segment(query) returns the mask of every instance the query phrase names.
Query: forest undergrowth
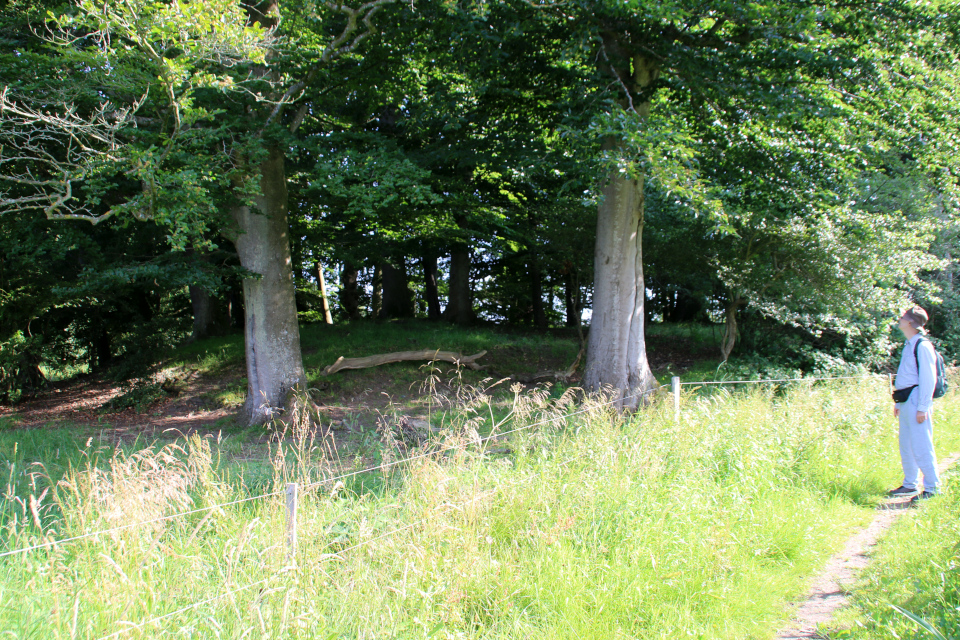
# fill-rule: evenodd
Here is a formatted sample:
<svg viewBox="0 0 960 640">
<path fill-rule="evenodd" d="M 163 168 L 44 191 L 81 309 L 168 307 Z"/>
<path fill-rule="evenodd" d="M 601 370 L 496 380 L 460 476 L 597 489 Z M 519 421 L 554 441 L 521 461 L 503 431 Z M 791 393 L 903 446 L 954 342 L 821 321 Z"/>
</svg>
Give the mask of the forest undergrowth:
<svg viewBox="0 0 960 640">
<path fill-rule="evenodd" d="M 688 393 L 678 423 L 667 395 L 633 416 L 618 415 L 600 400 L 517 390 L 509 413 L 491 409 L 484 394 L 465 394 L 458 407 L 448 407 L 431 439 L 417 448 L 402 443 L 399 425 L 386 416 L 381 431 L 383 470 L 336 479 L 355 468 L 337 459 L 333 444 L 296 420 L 272 447 L 273 495 L 250 500 L 252 491 L 218 465 L 217 441 L 195 435 L 179 443 L 108 455 L 82 455 L 66 466 L 58 483 L 43 482 L 44 466 L 11 466 L 3 506 L 5 547 L 10 550 L 121 526 L 111 533 L 0 557 L 0 627 L 14 638 L 176 638 L 180 637 L 349 638 L 766 638 L 786 620 L 807 579 L 856 527 L 868 521 L 885 491 L 899 480 L 894 426 L 884 380 L 849 383 L 770 385 L 739 392 Z M 943 452 L 957 450 L 957 402 L 953 393 L 938 403 L 938 445 Z M 288 557 L 283 488 L 290 481 L 301 483 L 295 557 Z"/>
</svg>

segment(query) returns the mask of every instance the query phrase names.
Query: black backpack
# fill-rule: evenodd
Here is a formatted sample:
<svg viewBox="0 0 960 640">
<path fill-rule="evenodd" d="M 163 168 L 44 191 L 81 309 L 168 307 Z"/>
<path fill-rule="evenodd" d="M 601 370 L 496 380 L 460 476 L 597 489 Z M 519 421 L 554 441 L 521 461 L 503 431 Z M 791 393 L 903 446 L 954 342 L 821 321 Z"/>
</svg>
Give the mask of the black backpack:
<svg viewBox="0 0 960 640">
<path fill-rule="evenodd" d="M 945 364 L 943 358 L 939 352 L 934 348 L 936 363 L 936 380 L 933 394 L 933 398 L 940 398 L 945 394 L 949 387 L 946 378 Z M 920 342 L 928 339 L 921 336 L 915 344 L 914 353 L 917 364 L 918 374 L 919 370 L 918 350 Z"/>
</svg>

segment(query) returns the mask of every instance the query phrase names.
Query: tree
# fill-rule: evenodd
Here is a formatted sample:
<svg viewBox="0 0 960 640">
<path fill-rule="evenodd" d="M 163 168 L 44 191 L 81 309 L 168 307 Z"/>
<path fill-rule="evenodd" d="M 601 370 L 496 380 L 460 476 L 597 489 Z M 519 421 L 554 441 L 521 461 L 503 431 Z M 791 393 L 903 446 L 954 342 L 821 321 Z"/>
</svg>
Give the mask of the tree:
<svg viewBox="0 0 960 640">
<path fill-rule="evenodd" d="M 655 188 L 695 212 L 713 220 L 719 232 L 732 233 L 721 189 L 736 183 L 706 173 L 700 161 L 711 153 L 747 146 L 786 173 L 809 185 L 827 173 L 835 184 L 870 169 L 876 147 L 912 128 L 908 121 L 878 118 L 874 103 L 901 96 L 904 87 L 882 82 L 888 69 L 878 52 L 915 39 L 945 9 L 888 3 L 878 7 L 855 4 L 760 2 L 678 2 L 663 3 L 617 2 L 531 5 L 548 19 L 576 26 L 579 48 L 569 48 L 583 70 L 594 60 L 594 89 L 606 97 L 606 106 L 583 133 L 596 139 L 607 162 L 597 226 L 594 303 L 584 385 L 591 389 L 610 387 L 632 408 L 653 382 L 646 358 L 643 334 L 644 289 L 642 243 L 646 189 Z M 829 216 L 838 196 L 826 188 L 809 191 L 786 188 L 778 195 L 792 208 L 818 210 Z M 863 95 L 877 88 L 882 97 Z"/>
<path fill-rule="evenodd" d="M 96 223 L 117 215 L 156 220 L 169 228 L 173 248 L 185 248 L 213 227 L 232 240 L 247 274 L 244 285 L 248 394 L 244 412 L 247 423 L 262 423 L 285 407 L 292 391 L 305 383 L 299 341 L 288 235 L 284 140 L 295 134 L 309 112 L 308 95 L 330 62 L 355 50 L 372 32 L 372 17 L 392 0 L 376 0 L 354 6 L 337 2 L 317 4 L 314 21 L 289 20 L 299 30 L 312 22 L 315 32 L 291 32 L 277 26 L 282 7 L 274 1 L 251 6 L 225 0 L 196 3 L 129 2 L 101 5 L 85 0 L 78 4 L 74 13 L 52 22 L 49 38 L 58 45 L 59 66 L 73 70 L 66 78 L 42 77 L 31 96 L 21 87 L 5 87 L 2 93 L 0 143 L 19 152 L 0 159 L 0 176 L 4 184 L 0 205 L 7 214 L 40 209 L 51 219 L 81 219 Z"/>
</svg>

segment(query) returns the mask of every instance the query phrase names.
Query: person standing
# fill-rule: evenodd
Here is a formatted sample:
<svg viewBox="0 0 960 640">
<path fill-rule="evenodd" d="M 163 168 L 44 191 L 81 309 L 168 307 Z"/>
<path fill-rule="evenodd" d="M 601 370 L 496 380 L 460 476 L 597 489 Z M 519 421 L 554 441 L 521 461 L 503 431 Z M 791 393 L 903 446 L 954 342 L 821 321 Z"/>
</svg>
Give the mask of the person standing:
<svg viewBox="0 0 960 640">
<path fill-rule="evenodd" d="M 895 403 L 894 414 L 899 420 L 899 448 L 904 477 L 902 485 L 887 494 L 894 497 L 913 495 L 911 502 L 931 498 L 939 493 L 940 483 L 936 468 L 937 464 L 933 441 L 932 405 L 934 388 L 936 383 L 936 354 L 932 343 L 923 337 L 924 327 L 928 320 L 928 315 L 922 308 L 914 306 L 903 313 L 899 320 L 899 328 L 906 339 L 896 377 L 895 388 L 908 395 L 904 401 Z M 923 479 L 923 490 L 919 489 L 921 472 Z"/>
</svg>

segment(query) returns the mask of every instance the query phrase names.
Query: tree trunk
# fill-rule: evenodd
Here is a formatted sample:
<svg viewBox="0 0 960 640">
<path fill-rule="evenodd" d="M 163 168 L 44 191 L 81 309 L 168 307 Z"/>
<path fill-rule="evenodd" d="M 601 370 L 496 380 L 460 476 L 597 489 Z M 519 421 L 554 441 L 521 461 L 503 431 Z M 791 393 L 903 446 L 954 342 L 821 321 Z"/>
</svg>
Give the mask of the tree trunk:
<svg viewBox="0 0 960 640">
<path fill-rule="evenodd" d="M 414 308 L 412 292 L 409 287 L 405 262 L 401 257 L 398 268 L 388 262 L 384 261 L 382 268 L 382 304 L 379 317 L 383 319 L 394 318 L 410 318 L 414 316 Z"/>
<path fill-rule="evenodd" d="M 538 251 L 537 234 L 538 221 L 532 210 L 528 212 L 528 239 L 529 243 L 527 260 L 532 321 L 534 326 L 539 329 L 546 329 L 547 323 L 543 300 L 543 284 Z"/>
<path fill-rule="evenodd" d="M 726 309 L 724 331 L 721 343 L 721 353 L 723 362 L 726 362 L 731 354 L 736 344 L 738 332 L 737 321 L 736 316 L 738 307 L 742 304 L 742 299 L 738 296 L 731 295 L 727 302 Z"/>
<path fill-rule="evenodd" d="M 635 179 L 615 169 L 610 173 L 598 214 L 595 260 L 595 280 L 592 317 L 589 335 L 584 385 L 590 391 L 609 389 L 619 400 L 617 406 L 624 409 L 635 409 L 647 399 L 643 394 L 656 384 L 646 357 L 644 326 L 645 291 L 642 260 L 642 236 L 644 220 L 644 188 L 642 174 Z M 622 86 L 630 82 L 632 92 L 637 93 L 652 85 L 659 73 L 655 63 L 640 56 L 634 56 L 632 74 L 628 68 L 614 69 Z M 649 115 L 650 99 L 639 106 L 637 113 L 643 118 Z M 633 103 L 630 95 L 624 98 L 624 108 Z M 619 141 L 610 141 L 607 146 L 612 149 L 619 145 Z"/>
<path fill-rule="evenodd" d="M 422 255 L 421 262 L 424 274 L 425 290 L 425 294 L 427 306 L 427 315 L 430 320 L 439 320 L 441 317 L 441 312 L 438 289 L 438 262 L 436 254 L 432 250 L 428 250 Z"/>
<path fill-rule="evenodd" d="M 539 265 L 539 261 L 535 252 L 532 249 L 528 263 L 528 269 L 533 325 L 539 329 L 547 329 L 547 322 L 543 300 L 542 274 Z"/>
<path fill-rule="evenodd" d="M 99 323 L 94 343 L 94 363 L 92 368 L 97 371 L 101 371 L 112 364 L 112 339 L 108 330 Z"/>
<path fill-rule="evenodd" d="M 581 315 L 580 291 L 576 276 L 571 270 L 564 276 L 564 299 L 566 315 L 565 320 L 565 326 L 570 327 L 579 327 Z"/>
<path fill-rule="evenodd" d="M 378 262 L 374 267 L 372 282 L 371 305 L 370 318 L 379 318 L 382 310 L 382 291 L 383 283 L 382 272 L 382 267 Z"/>
<path fill-rule="evenodd" d="M 333 325 L 333 322 L 329 302 L 325 282 L 324 271 L 322 263 L 318 260 L 316 262 L 316 270 L 319 288 L 322 300 L 322 305 L 325 323 L 329 325 Z"/>
<path fill-rule="evenodd" d="M 449 295 L 448 304 L 445 312 L 447 320 L 455 324 L 462 325 L 471 324 L 474 319 L 470 286 L 470 260 L 469 249 L 466 244 L 455 245 L 451 252 L 451 260 L 449 282 Z"/>
<path fill-rule="evenodd" d="M 351 262 L 344 262 L 341 274 L 341 285 L 339 293 L 339 299 L 346 316 L 351 320 L 360 320 L 358 277 L 358 270 Z"/>
<path fill-rule="evenodd" d="M 389 353 L 363 357 L 349 358 L 339 357 L 333 364 L 323 368 L 322 375 L 330 375 L 341 370 L 369 368 L 386 364 L 404 361 L 441 361 L 453 363 L 459 366 L 464 366 L 472 370 L 481 370 L 486 368 L 475 361 L 483 356 L 488 352 L 483 351 L 470 356 L 464 356 L 460 353 L 430 349 L 425 350 Z"/>
<path fill-rule="evenodd" d="M 452 246 L 450 267 L 448 303 L 443 315 L 447 321 L 460 325 L 471 324 L 474 320 L 470 282 L 470 248 L 466 242 L 458 242 Z M 461 230 L 466 230 L 466 218 L 462 214 L 456 216 L 456 223 Z"/>
<path fill-rule="evenodd" d="M 655 382 L 647 361 L 644 337 L 644 289 L 641 245 L 643 222 L 643 201 L 642 182 L 614 173 L 603 192 L 603 202 L 599 209 L 595 258 L 595 286 L 593 312 L 589 333 L 587 362 L 584 383 L 586 388 L 593 391 L 609 388 L 622 400 L 619 404 L 622 408 L 636 408 L 643 400 L 639 397 L 633 397 L 651 388 Z"/>
<path fill-rule="evenodd" d="M 243 411 L 244 422 L 249 425 L 263 424 L 287 407 L 290 393 L 295 389 L 305 387 L 306 378 L 302 362 L 288 234 L 286 181 L 284 170 L 284 157 L 279 149 L 272 147 L 260 167 L 262 195 L 255 197 L 256 210 L 246 205 L 238 207 L 232 211 L 240 232 L 236 245 L 241 265 L 262 277 L 244 279 L 245 343 L 248 391 Z"/>
<path fill-rule="evenodd" d="M 202 287 L 195 285 L 189 285 L 189 292 L 193 314 L 193 330 L 189 341 L 194 341 L 206 338 L 210 335 L 210 331 L 214 321 L 214 300 L 210 293 Z"/>
</svg>

